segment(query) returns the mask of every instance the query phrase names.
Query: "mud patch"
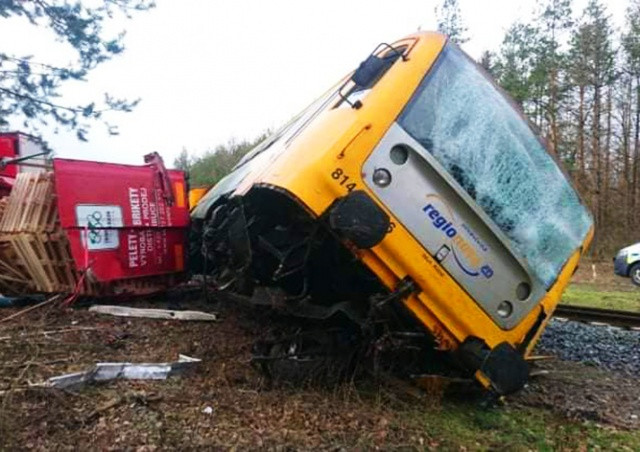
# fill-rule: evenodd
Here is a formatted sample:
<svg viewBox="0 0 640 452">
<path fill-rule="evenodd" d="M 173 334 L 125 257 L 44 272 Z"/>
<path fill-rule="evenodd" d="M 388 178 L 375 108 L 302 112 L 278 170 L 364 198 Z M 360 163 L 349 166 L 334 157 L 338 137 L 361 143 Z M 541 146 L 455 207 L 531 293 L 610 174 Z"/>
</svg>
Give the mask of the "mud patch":
<svg viewBox="0 0 640 452">
<path fill-rule="evenodd" d="M 548 374 L 533 378 L 526 388 L 511 398 L 512 403 L 518 405 L 543 408 L 569 419 L 580 421 L 590 421 L 630 429 L 640 428 L 640 379 L 616 372 L 607 372 L 585 364 L 556 360 L 536 364 L 536 371 L 546 371 Z"/>
</svg>

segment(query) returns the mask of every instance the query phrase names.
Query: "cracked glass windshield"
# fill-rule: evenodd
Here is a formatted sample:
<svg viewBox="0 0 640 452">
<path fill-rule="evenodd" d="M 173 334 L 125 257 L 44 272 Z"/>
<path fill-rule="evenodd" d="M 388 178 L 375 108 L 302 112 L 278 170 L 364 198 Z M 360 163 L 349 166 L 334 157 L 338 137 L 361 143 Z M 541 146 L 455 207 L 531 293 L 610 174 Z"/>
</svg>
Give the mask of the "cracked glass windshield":
<svg viewBox="0 0 640 452">
<path fill-rule="evenodd" d="M 580 245 L 592 223 L 590 216 L 555 161 L 550 157 L 528 124 L 492 83 L 458 47 L 448 43 L 435 65 L 428 74 L 399 118 L 399 124 L 443 165 L 462 187 L 488 215 L 509 239 L 513 248 L 526 258 L 534 273 L 547 287 L 552 284 L 565 262 Z"/>
</svg>

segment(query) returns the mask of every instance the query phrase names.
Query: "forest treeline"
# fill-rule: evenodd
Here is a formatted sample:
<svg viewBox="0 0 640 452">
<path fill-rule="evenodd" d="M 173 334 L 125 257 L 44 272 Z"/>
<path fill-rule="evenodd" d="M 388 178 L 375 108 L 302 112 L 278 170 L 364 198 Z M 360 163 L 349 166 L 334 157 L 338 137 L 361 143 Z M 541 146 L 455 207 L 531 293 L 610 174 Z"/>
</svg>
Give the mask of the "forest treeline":
<svg viewBox="0 0 640 452">
<path fill-rule="evenodd" d="M 640 240 L 640 0 L 629 0 L 623 29 L 615 28 L 604 1 L 591 0 L 584 11 L 573 12 L 571 0 L 547 0 L 538 2 L 536 12 L 530 21 L 515 23 L 507 31 L 500 49 L 496 52 L 485 52 L 479 61 L 517 102 L 546 139 L 550 150 L 561 161 L 593 213 L 596 224 L 596 234 L 591 252 L 598 258 L 608 257 L 622 246 Z"/>
<path fill-rule="evenodd" d="M 615 27 L 604 1 L 590 0 L 584 11 L 574 11 L 572 0 L 539 0 L 530 19 L 514 23 L 507 31 L 499 50 L 484 52 L 479 62 L 514 99 L 547 141 L 549 150 L 560 160 L 591 210 L 596 223 L 596 233 L 591 252 L 596 258 L 608 258 L 620 247 L 640 240 L 640 0 L 629 0 L 625 22 L 620 30 Z M 192 186 L 215 184 L 246 152 L 263 139 L 264 135 L 253 140 L 237 142 L 232 141 L 198 157 L 189 156 L 185 150 L 176 161 L 174 166 L 189 170 Z M 445 0 L 437 10 L 438 28 L 463 45 L 468 39 L 457 0 Z"/>
<path fill-rule="evenodd" d="M 214 185 L 230 172 L 243 156 L 267 137 L 270 131 L 266 131 L 253 139 L 239 141 L 234 139 L 230 140 L 225 144 L 221 144 L 199 156 L 189 154 L 185 148 L 174 161 L 174 168 L 181 169 L 188 173 L 189 181 L 191 187 L 209 187 Z"/>
</svg>

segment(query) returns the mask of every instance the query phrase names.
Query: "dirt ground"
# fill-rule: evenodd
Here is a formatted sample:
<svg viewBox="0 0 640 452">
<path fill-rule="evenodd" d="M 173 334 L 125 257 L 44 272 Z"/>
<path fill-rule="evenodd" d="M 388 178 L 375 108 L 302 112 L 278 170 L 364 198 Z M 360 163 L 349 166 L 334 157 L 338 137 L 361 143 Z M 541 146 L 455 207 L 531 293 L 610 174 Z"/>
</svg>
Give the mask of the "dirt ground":
<svg viewBox="0 0 640 452">
<path fill-rule="evenodd" d="M 587 260 L 582 260 L 579 267 L 571 279 L 572 283 L 583 284 L 590 284 L 605 289 L 615 291 L 635 291 L 639 289 L 632 284 L 629 278 L 621 277 L 614 274 L 612 261 L 598 262 L 591 262 Z"/>
<path fill-rule="evenodd" d="M 219 448 L 316 449 L 448 449 L 459 450 L 500 448 L 523 449 L 558 446 L 576 448 L 599 446 L 633 449 L 640 446 L 640 379 L 631 379 L 581 365 L 550 360 L 541 362 L 537 369 L 550 373 L 533 379 L 528 388 L 490 408 L 484 407 L 481 392 L 446 394 L 437 390 L 425 393 L 374 381 L 348 382 L 335 387 L 271 387 L 249 361 L 252 342 L 266 333 L 268 326 L 251 312 L 223 304 L 215 307 L 222 319 L 215 323 L 118 318 L 91 313 L 81 308 L 65 309 L 53 304 L 0 324 L 0 392 L 0 449 L 70 450 L 74 449 L 135 450 Z M 31 385 L 64 373 L 83 370 L 97 362 L 158 362 L 175 360 L 179 353 L 202 359 L 202 363 L 189 374 L 162 381 L 123 381 L 104 383 L 67 391 L 35 388 Z M 20 310 L 1 309 L 0 320 Z M 190 303 L 188 308 L 202 308 L 202 303 Z"/>
</svg>

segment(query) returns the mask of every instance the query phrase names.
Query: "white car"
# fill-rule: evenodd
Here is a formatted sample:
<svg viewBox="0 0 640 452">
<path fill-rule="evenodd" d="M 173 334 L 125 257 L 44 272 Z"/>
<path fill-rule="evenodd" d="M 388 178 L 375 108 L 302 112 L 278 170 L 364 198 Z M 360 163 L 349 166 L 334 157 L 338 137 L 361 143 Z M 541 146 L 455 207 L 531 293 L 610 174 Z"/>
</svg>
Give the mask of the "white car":
<svg viewBox="0 0 640 452">
<path fill-rule="evenodd" d="M 614 273 L 619 276 L 630 277 L 633 283 L 640 286 L 640 242 L 633 245 L 621 249 L 614 258 Z"/>
</svg>

